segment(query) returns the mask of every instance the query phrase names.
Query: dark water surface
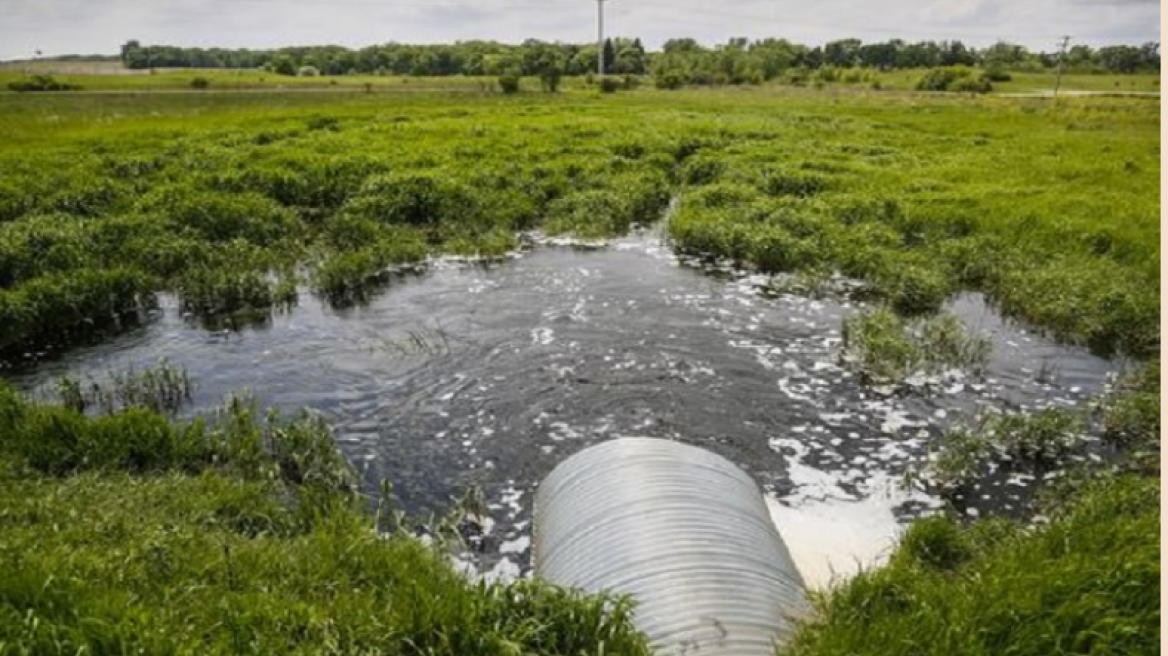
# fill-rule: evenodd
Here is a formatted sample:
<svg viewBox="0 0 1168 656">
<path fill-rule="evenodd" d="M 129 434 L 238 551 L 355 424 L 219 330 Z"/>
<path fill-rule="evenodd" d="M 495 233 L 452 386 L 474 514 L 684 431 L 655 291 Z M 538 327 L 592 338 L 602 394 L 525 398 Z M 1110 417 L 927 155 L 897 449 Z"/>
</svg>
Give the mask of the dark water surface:
<svg viewBox="0 0 1168 656">
<path fill-rule="evenodd" d="M 626 238 L 596 251 L 546 245 L 492 267 L 447 261 L 435 263 L 425 274 L 398 278 L 364 307 L 337 312 L 304 291 L 298 308 L 263 327 L 213 335 L 181 318 L 173 298 L 165 298 L 158 318 L 135 331 L 10 378 L 25 390 L 40 387 L 63 373 L 101 377 L 109 369 L 147 366 L 162 356 L 185 367 L 196 381 L 195 408 L 216 404 L 228 392 L 250 387 L 263 403 L 291 411 L 307 405 L 332 419 L 343 452 L 364 472 L 371 491 L 380 477 L 390 479 L 406 511 L 444 510 L 453 494 L 469 484 L 481 487 L 493 510 L 486 543 L 486 564 L 505 574 L 526 565 L 531 489 L 563 458 L 588 445 L 623 434 L 668 437 L 707 447 L 744 466 L 775 499 L 776 517 L 822 534 L 824 521 L 869 541 L 874 533 L 837 524 L 853 515 L 881 514 L 880 532 L 897 519 L 933 505 L 927 494 L 895 492 L 889 483 L 926 456 L 929 438 L 959 418 L 970 419 L 982 405 L 1011 409 L 1080 404 L 1099 391 L 1115 366 L 1077 349 L 1062 347 L 1004 322 L 976 295 L 965 295 L 951 305 L 970 327 L 993 336 L 995 353 L 983 380 L 952 375 L 925 382 L 917 393 L 892 395 L 868 391 L 838 365 L 841 319 L 856 308 L 845 302 L 790 296 L 766 299 L 755 288 L 762 278 L 740 275 L 712 276 L 679 263 L 652 233 Z M 987 495 L 986 503 L 1010 505 L 1010 494 Z"/>
</svg>

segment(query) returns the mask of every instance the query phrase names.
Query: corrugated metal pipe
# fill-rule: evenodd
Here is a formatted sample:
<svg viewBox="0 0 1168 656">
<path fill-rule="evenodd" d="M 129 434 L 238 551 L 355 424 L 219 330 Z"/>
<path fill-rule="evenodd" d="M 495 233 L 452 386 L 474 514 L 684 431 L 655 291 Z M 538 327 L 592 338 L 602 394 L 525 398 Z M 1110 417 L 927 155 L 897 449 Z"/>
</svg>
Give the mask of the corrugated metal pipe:
<svg viewBox="0 0 1168 656">
<path fill-rule="evenodd" d="M 632 595 L 637 603 L 635 622 L 663 656 L 772 656 L 775 644 L 792 630 L 792 619 L 807 609 L 803 581 L 772 521 L 760 489 L 746 473 L 724 458 L 703 449 L 668 440 L 630 437 L 608 441 L 581 451 L 558 465 L 540 484 L 534 502 L 534 566 L 536 575 L 557 584 L 594 592 L 606 591 Z"/>
</svg>

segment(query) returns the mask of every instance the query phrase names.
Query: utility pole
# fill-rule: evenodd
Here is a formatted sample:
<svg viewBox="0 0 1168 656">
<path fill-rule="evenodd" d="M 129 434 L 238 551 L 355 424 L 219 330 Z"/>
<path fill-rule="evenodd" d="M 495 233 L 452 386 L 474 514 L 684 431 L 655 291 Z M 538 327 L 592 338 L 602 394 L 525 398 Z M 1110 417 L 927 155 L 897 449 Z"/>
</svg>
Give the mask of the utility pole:
<svg viewBox="0 0 1168 656">
<path fill-rule="evenodd" d="M 598 38 L 597 42 L 598 52 L 598 61 L 597 63 L 598 77 L 603 77 L 605 73 L 604 50 L 604 2 L 607 0 L 597 0 L 598 12 Z"/>
<path fill-rule="evenodd" d="M 1055 84 L 1052 96 L 1053 101 L 1057 103 L 1057 97 L 1061 83 L 1061 79 L 1063 72 L 1067 49 L 1071 38 L 1070 36 L 1062 36 L 1060 42 L 1060 50 L 1056 70 L 1056 77 Z"/>
</svg>

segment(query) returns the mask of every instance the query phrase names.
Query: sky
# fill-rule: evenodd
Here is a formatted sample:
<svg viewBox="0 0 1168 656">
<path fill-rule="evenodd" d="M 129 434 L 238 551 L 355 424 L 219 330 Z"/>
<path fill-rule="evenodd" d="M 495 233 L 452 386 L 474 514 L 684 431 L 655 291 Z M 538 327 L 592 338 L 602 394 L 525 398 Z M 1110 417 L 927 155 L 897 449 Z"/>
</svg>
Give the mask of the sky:
<svg viewBox="0 0 1168 656">
<path fill-rule="evenodd" d="M 293 45 L 335 44 L 356 47 L 391 42 L 436 43 L 483 38 L 516 43 L 528 38 L 579 43 L 595 40 L 597 3 L 593 0 L 0 0 L 0 60 L 32 58 L 38 49 L 46 56 L 81 53 L 116 54 L 123 42 L 134 38 L 145 44 L 265 48 Z M 1160 0 L 683 0 L 607 0 L 604 5 L 607 35 L 639 37 L 652 49 L 670 37 L 691 37 L 709 45 L 733 37 L 779 37 L 811 45 L 850 36 L 868 41 L 960 39 L 968 45 L 985 46 L 1002 39 L 1038 50 L 1053 51 L 1061 35 L 1072 35 L 1072 43 L 1099 45 L 1160 41 Z"/>
</svg>

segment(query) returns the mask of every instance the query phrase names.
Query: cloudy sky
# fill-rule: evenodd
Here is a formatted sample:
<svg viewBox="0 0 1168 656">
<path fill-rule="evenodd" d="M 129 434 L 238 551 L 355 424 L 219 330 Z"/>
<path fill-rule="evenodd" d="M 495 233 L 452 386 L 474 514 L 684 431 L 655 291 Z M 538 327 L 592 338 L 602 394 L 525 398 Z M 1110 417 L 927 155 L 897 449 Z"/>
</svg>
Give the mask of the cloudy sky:
<svg viewBox="0 0 1168 656">
<path fill-rule="evenodd" d="M 262 47 L 327 43 L 356 46 L 388 42 L 430 43 L 483 38 L 517 42 L 529 37 L 582 43 L 595 37 L 596 0 L 0 0 L 0 60 L 31 57 L 37 49 L 48 55 L 72 53 L 115 53 L 125 40 L 188 46 Z M 653 48 L 669 37 L 688 36 L 710 44 L 731 37 L 783 37 L 810 45 L 845 37 L 879 40 L 958 39 L 979 47 L 1001 39 L 1051 51 L 1059 35 L 1072 35 L 1075 42 L 1097 45 L 1160 40 L 1160 6 L 1158 0 L 698 0 L 609 0 L 605 6 L 609 35 L 639 36 Z"/>
</svg>

